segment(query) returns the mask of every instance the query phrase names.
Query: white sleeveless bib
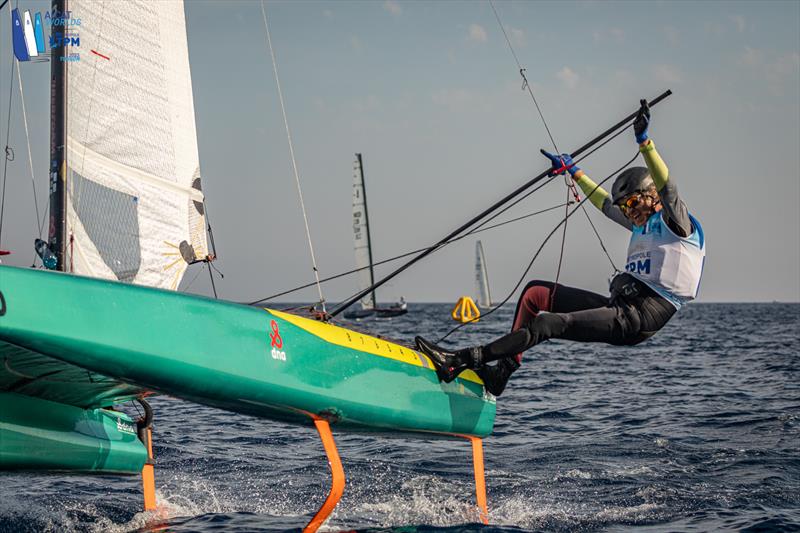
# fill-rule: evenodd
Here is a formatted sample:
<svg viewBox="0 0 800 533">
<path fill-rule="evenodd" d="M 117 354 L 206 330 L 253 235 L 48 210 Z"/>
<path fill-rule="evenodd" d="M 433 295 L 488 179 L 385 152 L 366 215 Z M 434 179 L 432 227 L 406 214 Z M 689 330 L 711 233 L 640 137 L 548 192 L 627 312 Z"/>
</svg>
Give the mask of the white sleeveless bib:
<svg viewBox="0 0 800 533">
<path fill-rule="evenodd" d="M 705 256 L 705 245 L 703 231 L 698 221 L 689 214 L 693 227 L 692 233 L 684 238 L 677 235 L 670 229 L 663 217 L 663 211 L 658 211 L 651 216 L 643 226 L 633 226 L 625 270 L 629 273 L 649 286 L 672 303 L 677 308 L 696 297 L 699 287 Z"/>
</svg>

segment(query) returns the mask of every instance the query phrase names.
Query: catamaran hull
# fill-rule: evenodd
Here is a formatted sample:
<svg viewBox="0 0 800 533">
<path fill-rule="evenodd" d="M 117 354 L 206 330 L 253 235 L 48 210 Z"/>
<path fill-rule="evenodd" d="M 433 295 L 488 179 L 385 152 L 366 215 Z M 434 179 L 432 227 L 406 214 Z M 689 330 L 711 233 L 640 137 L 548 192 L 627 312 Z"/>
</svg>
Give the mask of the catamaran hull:
<svg viewBox="0 0 800 533">
<path fill-rule="evenodd" d="M 306 424 L 314 417 L 325 417 L 335 426 L 364 431 L 397 432 L 424 432 L 484 437 L 492 432 L 496 405 L 493 397 L 484 393 L 480 380 L 470 371 L 451 384 L 439 383 L 430 361 L 422 354 L 388 341 L 294 315 L 173 292 L 47 271 L 0 266 L 0 289 L 7 309 L 0 319 L 0 341 L 140 387 L 240 413 Z M 65 383 L 53 382 L 49 387 L 69 387 Z"/>
<path fill-rule="evenodd" d="M 0 470 L 48 470 L 126 474 L 140 474 L 147 459 L 147 450 L 136 435 L 136 425 L 126 414 L 101 409 L 85 409 L 14 393 L 0 393 Z"/>
</svg>

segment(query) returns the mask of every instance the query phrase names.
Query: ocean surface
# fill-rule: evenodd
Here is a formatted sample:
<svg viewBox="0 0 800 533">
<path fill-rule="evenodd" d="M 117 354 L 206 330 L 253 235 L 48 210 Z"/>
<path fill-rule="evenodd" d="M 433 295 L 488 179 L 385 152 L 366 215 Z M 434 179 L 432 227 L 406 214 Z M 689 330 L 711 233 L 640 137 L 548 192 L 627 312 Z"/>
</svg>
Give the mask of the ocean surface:
<svg viewBox="0 0 800 533">
<path fill-rule="evenodd" d="M 322 530 L 445 531 L 761 531 L 800 530 L 800 304 L 691 304 L 680 311 L 660 334 L 635 348 L 550 341 L 531 350 L 499 401 L 495 433 L 484 441 L 491 526 L 477 524 L 469 442 L 337 434 L 337 442 L 348 481 L 342 501 Z M 156 415 L 154 428 L 157 496 L 164 509 L 160 519 L 144 512 L 138 477 L 0 474 L 0 532 L 97 531 L 245 532 L 264 530 L 297 530 L 306 524 L 328 493 L 329 473 L 323 449 L 315 430 L 233 414 L 163 396 L 151 399 Z M 452 327 L 447 304 L 413 305 L 405 317 L 359 322 L 359 326 L 409 343 L 417 333 L 435 338 Z M 451 337 L 460 346 L 488 340 L 507 331 L 513 308 L 505 308 Z"/>
</svg>

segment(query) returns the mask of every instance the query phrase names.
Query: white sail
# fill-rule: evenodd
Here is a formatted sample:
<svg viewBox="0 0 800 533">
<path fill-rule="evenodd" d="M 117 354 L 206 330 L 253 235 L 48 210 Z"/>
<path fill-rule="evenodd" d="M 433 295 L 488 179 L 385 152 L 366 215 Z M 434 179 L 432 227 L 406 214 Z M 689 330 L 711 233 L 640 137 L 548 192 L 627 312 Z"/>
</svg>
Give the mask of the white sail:
<svg viewBox="0 0 800 533">
<path fill-rule="evenodd" d="M 69 0 L 68 8 L 80 21 L 80 60 L 67 62 L 67 215 L 66 270 L 79 274 L 171 289 L 177 288 L 189 262 L 207 257 L 207 247 L 183 0 L 124 1 Z"/>
<path fill-rule="evenodd" d="M 488 280 L 488 273 L 483 248 L 480 239 L 476 244 L 475 277 L 475 283 L 478 308 L 490 308 L 492 304 Z"/>
<path fill-rule="evenodd" d="M 38 52 L 36 44 L 35 33 L 30 11 L 24 11 L 24 29 L 25 41 L 28 53 L 30 57 L 38 57 Z"/>
<path fill-rule="evenodd" d="M 356 159 L 354 163 L 353 188 L 353 219 L 354 245 L 356 268 L 363 269 L 358 272 L 359 292 L 371 286 L 374 282 L 372 267 L 371 246 L 369 228 L 362 164 L 360 154 L 356 154 Z M 369 292 L 361 300 L 362 309 L 371 309 L 375 308 L 374 292 Z"/>
</svg>

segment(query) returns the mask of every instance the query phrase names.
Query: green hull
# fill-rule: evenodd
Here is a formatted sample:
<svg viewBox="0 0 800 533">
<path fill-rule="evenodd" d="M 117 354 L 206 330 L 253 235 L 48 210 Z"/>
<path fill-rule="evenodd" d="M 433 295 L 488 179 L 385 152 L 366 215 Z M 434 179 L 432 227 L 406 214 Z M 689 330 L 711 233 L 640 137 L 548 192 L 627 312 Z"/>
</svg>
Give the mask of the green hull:
<svg viewBox="0 0 800 533">
<path fill-rule="evenodd" d="M 126 414 L 100 409 L 84 409 L 14 393 L 0 393 L 0 470 L 60 470 L 109 473 L 139 474 L 147 458 L 146 448 L 136 436 L 136 425 Z"/>
<path fill-rule="evenodd" d="M 336 427 L 362 431 L 399 432 L 421 432 L 484 437 L 492 432 L 496 408 L 494 398 L 484 393 L 480 380 L 470 371 L 451 384 L 439 383 L 429 359 L 409 348 L 338 327 L 287 314 L 173 292 L 46 271 L 0 266 L 0 288 L 7 307 L 0 319 L 0 354 L 6 354 L 6 369 L 0 369 L 0 390 L 10 390 L 9 364 L 60 361 L 64 372 L 81 368 L 102 375 L 118 396 L 129 398 L 147 390 L 250 415 L 306 424 L 315 416 L 324 416 Z M 95 398 L 80 385 L 54 379 L 52 371 L 37 373 L 29 367 L 24 374 L 43 377 L 24 382 L 16 391 L 62 401 L 81 389 L 81 407 L 113 404 L 113 395 L 99 390 Z"/>
</svg>

